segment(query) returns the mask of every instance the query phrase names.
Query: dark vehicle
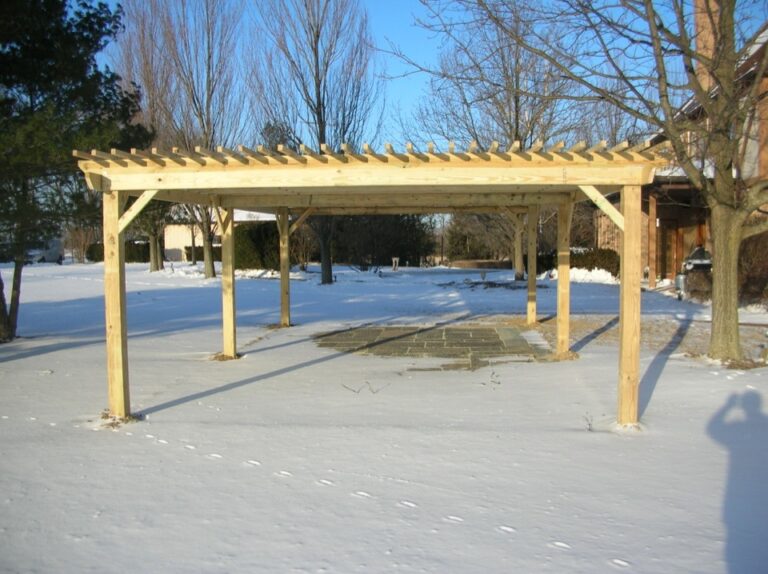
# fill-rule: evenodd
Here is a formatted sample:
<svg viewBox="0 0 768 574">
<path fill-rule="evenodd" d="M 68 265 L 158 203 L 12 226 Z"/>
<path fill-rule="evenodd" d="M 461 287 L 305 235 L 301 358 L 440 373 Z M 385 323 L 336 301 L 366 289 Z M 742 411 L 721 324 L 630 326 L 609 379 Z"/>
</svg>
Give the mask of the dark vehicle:
<svg viewBox="0 0 768 574">
<path fill-rule="evenodd" d="M 689 255 L 683 262 L 681 272 L 676 275 L 675 280 L 675 286 L 677 294 L 677 298 L 681 300 L 693 294 L 701 298 L 707 298 L 711 291 L 711 279 L 712 261 L 711 254 L 702 246 L 700 245 L 695 247 Z"/>
</svg>

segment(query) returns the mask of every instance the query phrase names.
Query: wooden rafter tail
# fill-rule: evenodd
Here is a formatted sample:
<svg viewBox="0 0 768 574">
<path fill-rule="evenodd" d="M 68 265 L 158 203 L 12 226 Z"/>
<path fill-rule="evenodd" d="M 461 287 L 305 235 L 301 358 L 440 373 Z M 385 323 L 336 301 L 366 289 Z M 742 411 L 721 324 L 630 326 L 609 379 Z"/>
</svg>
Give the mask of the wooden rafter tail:
<svg viewBox="0 0 768 574">
<path fill-rule="evenodd" d="M 521 142 L 518 140 L 516 140 L 510 144 L 507 150 L 508 153 L 513 154 L 519 153 L 521 150 Z"/>
<path fill-rule="evenodd" d="M 413 143 L 407 141 L 406 146 L 406 152 L 410 158 L 412 158 L 421 162 L 428 162 L 430 158 L 416 149 Z"/>
<path fill-rule="evenodd" d="M 585 140 L 581 140 L 570 147 L 567 151 L 568 153 L 577 154 L 584 152 L 588 147 Z"/>
<path fill-rule="evenodd" d="M 164 157 L 151 151 L 150 152 L 139 150 L 135 148 L 131 148 L 130 153 L 135 156 L 141 157 L 154 164 L 163 168 L 166 164 Z"/>
<path fill-rule="evenodd" d="M 207 160 L 210 159 L 222 165 L 226 165 L 226 158 L 221 154 L 207 148 L 200 146 L 195 146 L 194 150 L 196 154 L 200 155 Z"/>
<path fill-rule="evenodd" d="M 171 153 L 179 157 L 186 164 L 190 162 L 190 161 L 202 166 L 206 165 L 204 158 L 198 154 L 194 152 L 183 152 L 177 147 L 171 148 Z"/>
<path fill-rule="evenodd" d="M 176 152 L 176 148 L 173 148 L 172 151 L 162 151 L 155 147 L 151 148 L 151 153 L 158 158 L 167 159 L 181 166 L 186 166 L 187 163 L 185 159 Z"/>
<path fill-rule="evenodd" d="M 489 148 L 489 153 L 493 154 L 497 154 L 499 150 L 500 145 L 498 141 L 492 141 Z"/>
<path fill-rule="evenodd" d="M 543 141 L 539 139 L 533 142 L 533 143 L 527 151 L 531 153 L 538 153 L 542 151 L 544 146 L 543 145 Z"/>
<path fill-rule="evenodd" d="M 91 161 L 96 163 L 105 167 L 109 166 L 109 162 L 91 154 L 91 153 L 80 150 L 75 149 L 72 153 L 73 157 L 80 160 Z"/>
<path fill-rule="evenodd" d="M 469 161 L 470 159 L 469 155 L 456 149 L 456 143 L 453 141 L 448 141 L 448 156 L 464 161 Z"/>
<path fill-rule="evenodd" d="M 306 164 L 307 162 L 307 158 L 302 156 L 294 151 L 292 148 L 283 144 L 278 144 L 277 151 L 281 154 L 299 163 Z"/>
<path fill-rule="evenodd" d="M 335 153 L 333 149 L 325 143 L 321 143 L 320 146 L 322 154 L 329 158 L 342 163 L 347 163 L 348 159 L 344 155 Z"/>
<path fill-rule="evenodd" d="M 368 163 L 368 157 L 362 154 L 357 153 L 351 144 L 347 143 L 343 143 L 341 146 L 341 150 L 345 157 L 359 162 Z"/>
<path fill-rule="evenodd" d="M 244 165 L 248 165 L 248 159 L 236 151 L 227 148 L 222 146 L 217 146 L 216 150 L 218 154 L 225 158 L 225 159 L 228 164 L 232 160 Z"/>
<path fill-rule="evenodd" d="M 328 159 L 309 147 L 304 144 L 300 144 L 300 152 L 302 156 L 311 158 L 319 162 L 327 163 Z"/>
<path fill-rule="evenodd" d="M 621 153 L 627 151 L 630 147 L 629 142 L 625 140 L 607 150 L 611 153 Z"/>
<path fill-rule="evenodd" d="M 243 145 L 238 145 L 237 150 L 244 156 L 251 160 L 251 159 L 263 164 L 267 164 L 269 159 L 257 151 Z"/>
<path fill-rule="evenodd" d="M 112 148 L 110 151 L 111 155 L 115 156 L 139 166 L 145 167 L 147 164 L 146 160 L 140 157 L 115 148 Z"/>
<path fill-rule="evenodd" d="M 476 154 L 480 153 L 480 148 L 478 143 L 476 140 L 472 140 L 469 144 L 467 150 L 468 153 L 477 155 Z"/>
<path fill-rule="evenodd" d="M 594 145 L 590 147 L 585 152 L 589 154 L 598 153 L 604 153 L 607 148 L 607 140 L 602 140 Z"/>
<path fill-rule="evenodd" d="M 385 152 L 388 157 L 394 158 L 402 162 L 409 162 L 409 158 L 408 155 L 398 153 L 394 148 L 394 146 L 390 143 L 384 143 Z"/>
<path fill-rule="evenodd" d="M 288 162 L 287 158 L 264 145 L 258 145 L 257 150 L 260 154 L 279 163 L 284 164 Z"/>
<path fill-rule="evenodd" d="M 560 153 L 564 150 L 565 146 L 565 142 L 563 141 L 559 141 L 554 144 L 548 149 L 548 152 L 553 153 Z"/>
<path fill-rule="evenodd" d="M 427 142 L 427 153 L 428 159 L 433 158 L 437 159 L 441 161 L 448 161 L 449 157 L 444 153 L 438 151 L 434 143 L 435 142 Z"/>
<path fill-rule="evenodd" d="M 655 156 L 670 149 L 671 149 L 671 141 L 667 139 L 662 141 L 655 145 L 653 145 L 644 150 L 644 153 L 650 154 L 653 156 Z"/>
</svg>

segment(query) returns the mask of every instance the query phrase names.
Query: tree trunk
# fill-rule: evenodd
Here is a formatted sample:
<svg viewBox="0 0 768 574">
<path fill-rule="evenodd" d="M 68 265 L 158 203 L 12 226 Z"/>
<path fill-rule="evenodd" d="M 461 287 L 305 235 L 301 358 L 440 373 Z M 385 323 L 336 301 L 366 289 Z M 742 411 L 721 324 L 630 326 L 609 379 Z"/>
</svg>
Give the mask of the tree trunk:
<svg viewBox="0 0 768 574">
<path fill-rule="evenodd" d="M 190 225 L 191 231 L 191 265 L 197 265 L 196 252 L 196 237 L 197 225 L 195 224 Z"/>
<path fill-rule="evenodd" d="M 711 358 L 725 361 L 742 359 L 738 318 L 738 270 L 739 250 L 741 242 L 741 231 L 745 216 L 727 205 L 718 204 L 711 207 L 712 259 L 712 321 L 709 354 Z"/>
<path fill-rule="evenodd" d="M 8 310 L 6 304 L 2 275 L 0 273 L 0 343 L 9 341 L 13 338 L 10 329 Z"/>
<path fill-rule="evenodd" d="M 24 264 L 25 254 L 22 249 L 20 256 L 17 252 L 14 263 L 14 270 L 12 282 L 12 286 L 8 324 L 9 333 L 11 339 L 16 337 L 20 300 L 20 291 L 22 275 Z"/>
<path fill-rule="evenodd" d="M 157 236 L 153 234 L 149 234 L 149 272 L 154 272 L 159 271 L 158 263 L 158 259 L 157 246 L 158 248 Z"/>
<path fill-rule="evenodd" d="M 164 254 L 163 245 L 160 233 L 156 237 L 156 243 L 157 265 L 157 270 L 164 270 Z"/>
<path fill-rule="evenodd" d="M 207 232 L 203 233 L 204 263 L 204 276 L 207 278 L 215 278 L 216 276 L 213 257 L 212 240 L 211 234 Z"/>
<path fill-rule="evenodd" d="M 313 218 L 310 222 L 311 230 L 316 234 L 320 249 L 321 261 L 321 284 L 332 284 L 333 282 L 331 245 L 334 228 L 334 221 L 332 216 L 321 216 Z"/>
<path fill-rule="evenodd" d="M 522 216 L 518 216 L 515 221 L 514 228 L 514 257 L 515 279 L 517 281 L 523 280 L 524 276 L 523 245 L 523 236 L 522 229 L 523 221 Z"/>
</svg>

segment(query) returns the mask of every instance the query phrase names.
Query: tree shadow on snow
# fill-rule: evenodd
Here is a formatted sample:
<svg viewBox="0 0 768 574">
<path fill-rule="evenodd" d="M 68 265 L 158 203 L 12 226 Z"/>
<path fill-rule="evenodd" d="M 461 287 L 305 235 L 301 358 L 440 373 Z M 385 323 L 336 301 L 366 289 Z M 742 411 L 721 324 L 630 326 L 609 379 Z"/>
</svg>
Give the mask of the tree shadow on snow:
<svg viewBox="0 0 768 574">
<path fill-rule="evenodd" d="M 747 391 L 742 394 L 734 393 L 709 421 L 706 431 L 713 440 L 728 449 L 729 457 L 728 472 L 722 510 L 722 517 L 726 530 L 725 560 L 730 574 L 741 574 L 763 572 L 768 562 L 768 546 L 765 533 L 768 522 L 768 496 L 765 491 L 768 480 L 768 418 L 762 411 L 762 396 L 756 391 Z"/>
</svg>

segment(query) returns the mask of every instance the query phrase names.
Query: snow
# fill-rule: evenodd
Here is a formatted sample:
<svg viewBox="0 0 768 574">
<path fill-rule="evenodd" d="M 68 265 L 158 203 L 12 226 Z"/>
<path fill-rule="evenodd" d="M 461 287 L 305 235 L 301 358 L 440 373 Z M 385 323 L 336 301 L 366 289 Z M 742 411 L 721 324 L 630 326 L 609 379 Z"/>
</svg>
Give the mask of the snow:
<svg viewBox="0 0 768 574">
<path fill-rule="evenodd" d="M 368 323 L 429 324 L 451 321 L 492 321 L 506 313 L 525 313 L 525 289 L 486 288 L 479 271 L 442 269 L 363 273 L 336 267 L 336 284 L 320 287 L 316 274 L 296 273 L 292 285 L 293 328 L 273 329 L 279 318 L 279 282 L 269 273 L 243 274 L 237 278 L 238 345 L 245 357 L 228 363 L 208 360 L 221 347 L 219 283 L 178 264 L 162 273 L 148 274 L 143 265 L 128 265 L 127 278 L 132 407 L 147 418 L 111 429 L 98 417 L 106 402 L 101 265 L 35 265 L 24 269 L 19 339 L 0 348 L 0 572 L 31 572 L 493 572 L 759 572 L 768 561 L 764 534 L 768 516 L 768 419 L 754 398 L 766 396 L 767 369 L 734 370 L 683 354 L 674 341 L 642 347 L 641 429 L 617 432 L 613 425 L 616 406 L 617 344 L 604 338 L 573 335 L 581 358 L 567 362 L 497 364 L 474 371 L 431 370 L 440 360 L 350 355 L 315 346 L 311 334 Z M 576 315 L 607 322 L 617 313 L 619 288 L 611 278 L 601 284 L 595 273 L 573 270 L 572 309 Z M 647 291 L 642 297 L 643 322 L 660 326 L 707 320 L 708 307 Z M 539 310 L 544 317 L 556 310 L 556 280 L 539 279 Z M 744 309 L 745 321 L 768 326 L 765 308 Z M 485 270 L 487 283 L 511 281 L 509 272 Z"/>
</svg>

